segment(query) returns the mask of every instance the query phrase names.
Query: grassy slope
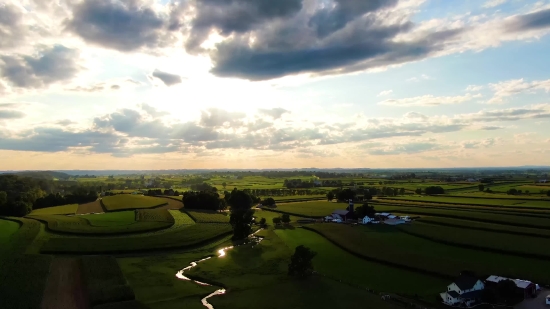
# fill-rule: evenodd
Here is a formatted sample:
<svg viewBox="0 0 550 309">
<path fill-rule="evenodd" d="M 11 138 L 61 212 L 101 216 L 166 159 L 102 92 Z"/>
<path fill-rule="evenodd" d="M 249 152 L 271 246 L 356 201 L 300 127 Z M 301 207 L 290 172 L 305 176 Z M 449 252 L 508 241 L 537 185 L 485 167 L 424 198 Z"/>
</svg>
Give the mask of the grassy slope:
<svg viewBox="0 0 550 309">
<path fill-rule="evenodd" d="M 52 257 L 45 255 L 24 255 L 25 250 L 32 242 L 40 230 L 40 225 L 37 221 L 23 218 L 11 218 L 12 220 L 19 221 L 21 225 L 11 236 L 8 241 L 0 245 L 0 296 L 2 308 L 39 308 L 48 275 Z M 3 224 L 3 232 L 7 232 L 13 228 Z"/>
<path fill-rule="evenodd" d="M 502 276 L 526 279 L 541 283 L 550 283 L 550 273 L 540 271 L 547 268 L 547 263 L 543 261 L 455 247 L 434 242 L 405 234 L 393 226 L 360 226 L 353 228 L 349 226 L 336 224 L 316 224 L 307 226 L 320 232 L 325 236 L 351 251 L 364 256 L 405 266 L 437 273 L 451 277 L 455 277 L 459 272 L 465 269 L 474 271 L 481 275 L 497 274 Z"/>
<path fill-rule="evenodd" d="M 131 209 L 149 208 L 158 206 L 168 203 L 165 199 L 155 197 L 136 195 L 123 194 L 121 195 L 109 196 L 102 198 L 102 204 L 106 207 L 108 211 L 115 211 Z"/>
<path fill-rule="evenodd" d="M 420 222 L 413 223 L 415 224 L 399 226 L 399 228 L 411 234 L 437 241 L 447 242 L 451 244 L 455 244 L 476 247 L 480 250 L 485 249 L 502 251 L 511 254 L 531 254 L 542 258 L 550 259 L 550 239 L 532 237 L 520 235 L 506 235 L 496 232 L 483 231 L 464 229 L 453 227 L 447 227 L 439 225 L 433 225 Z"/>
<path fill-rule="evenodd" d="M 345 281 L 380 291 L 406 294 L 411 295 L 417 294 L 422 296 L 426 296 L 430 302 L 432 299 L 431 295 L 436 293 L 447 284 L 445 280 L 404 270 L 397 269 L 361 259 L 342 250 L 331 243 L 321 236 L 313 232 L 298 228 L 294 230 L 276 230 L 277 235 L 283 239 L 288 246 L 292 249 L 302 244 L 319 253 L 314 259 L 314 266 L 316 270 L 323 274 Z"/>
<path fill-rule="evenodd" d="M 261 308 L 266 309 L 295 308 L 305 309 L 309 308 L 324 309 L 366 307 L 364 308 L 393 309 L 404 308 L 385 301 L 378 296 L 371 294 L 367 291 L 358 289 L 321 277 L 314 277 L 305 281 L 291 280 L 287 280 L 268 286 L 244 290 L 232 291 L 228 294 L 223 296 L 210 298 L 209 302 L 217 309 L 241 309 L 254 307 L 254 304 L 261 304 Z"/>
<path fill-rule="evenodd" d="M 77 217 L 82 218 L 87 220 L 93 226 L 98 227 L 121 226 L 128 225 L 136 223 L 135 219 L 135 215 L 134 211 L 120 211 L 122 212 L 107 213 L 103 214 L 83 215 Z"/>
<path fill-rule="evenodd" d="M 134 211 L 123 211 L 123 212 L 76 216 L 47 215 L 39 216 L 28 216 L 31 218 L 47 223 L 48 229 L 55 232 L 74 234 L 93 235 L 99 235 L 118 234 L 144 232 L 168 228 L 173 225 L 173 220 L 157 221 L 136 222 Z"/>
<path fill-rule="evenodd" d="M 0 220 L 0 256 L 1 254 L 3 249 L 7 248 L 9 244 L 10 237 L 19 229 L 19 225 L 17 222 L 1 219 Z"/>
<path fill-rule="evenodd" d="M 266 237 L 259 245 L 238 247 L 227 251 L 227 255 L 222 258 L 214 258 L 201 263 L 186 274 L 190 276 L 220 282 L 229 288 L 229 292 L 224 296 L 211 298 L 209 301 L 217 308 L 249 308 L 254 304 L 262 304 L 262 308 L 280 308 L 281 304 L 294 308 L 310 308 L 313 303 L 316 308 L 333 308 L 339 305 L 363 303 L 378 308 L 395 308 L 390 304 L 380 301 L 378 296 L 323 278 L 316 277 L 306 281 L 291 281 L 285 274 L 291 251 L 274 232 L 265 230 L 261 232 Z M 120 262 L 136 293 L 137 298 L 143 301 L 153 309 L 192 308 L 201 308 L 200 297 L 214 291 L 216 287 L 201 286 L 188 281 L 180 281 L 174 277 L 176 271 L 188 265 L 188 263 L 204 256 L 206 251 L 179 255 L 171 255 L 160 260 L 153 258 L 130 258 Z M 322 291 L 346 296 L 346 300 L 319 301 L 318 295 Z"/>
<path fill-rule="evenodd" d="M 33 210 L 30 215 L 58 215 L 75 214 L 78 208 L 78 204 L 72 204 L 68 205 L 58 206 L 46 208 Z"/>
<path fill-rule="evenodd" d="M 149 235 L 145 233 L 136 236 L 118 237 L 86 237 L 85 241 L 81 238 L 51 238 L 42 248 L 43 252 L 89 253 L 110 253 L 125 252 L 144 251 L 156 249 L 185 248 L 203 244 L 206 241 L 226 235 L 231 232 L 231 226 L 228 224 L 195 224 L 193 225 L 187 225 L 177 229 L 169 229 L 153 232 Z"/>
</svg>

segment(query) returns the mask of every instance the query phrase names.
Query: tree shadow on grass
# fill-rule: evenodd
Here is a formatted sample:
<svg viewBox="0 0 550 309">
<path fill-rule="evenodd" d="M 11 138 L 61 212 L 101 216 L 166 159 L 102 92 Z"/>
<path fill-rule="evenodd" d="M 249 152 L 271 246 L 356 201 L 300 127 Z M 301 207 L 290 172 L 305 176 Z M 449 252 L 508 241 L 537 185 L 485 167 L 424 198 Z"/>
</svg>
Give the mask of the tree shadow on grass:
<svg viewBox="0 0 550 309">
<path fill-rule="evenodd" d="M 228 257 L 238 266 L 244 268 L 255 267 L 263 263 L 262 256 L 264 250 L 262 246 L 259 246 L 252 243 L 230 249 L 227 253 Z"/>
</svg>

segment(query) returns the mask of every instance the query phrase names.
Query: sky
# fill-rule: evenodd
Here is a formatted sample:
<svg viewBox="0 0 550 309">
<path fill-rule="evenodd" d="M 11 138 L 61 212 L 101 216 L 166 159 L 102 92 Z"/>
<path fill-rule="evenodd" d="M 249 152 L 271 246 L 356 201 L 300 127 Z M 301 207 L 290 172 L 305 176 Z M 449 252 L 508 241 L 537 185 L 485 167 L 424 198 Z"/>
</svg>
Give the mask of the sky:
<svg viewBox="0 0 550 309">
<path fill-rule="evenodd" d="M 253 168 L 427 168 L 550 165 L 550 1 L 509 0 L 178 0 L 0 0 L 0 170 Z"/>
</svg>

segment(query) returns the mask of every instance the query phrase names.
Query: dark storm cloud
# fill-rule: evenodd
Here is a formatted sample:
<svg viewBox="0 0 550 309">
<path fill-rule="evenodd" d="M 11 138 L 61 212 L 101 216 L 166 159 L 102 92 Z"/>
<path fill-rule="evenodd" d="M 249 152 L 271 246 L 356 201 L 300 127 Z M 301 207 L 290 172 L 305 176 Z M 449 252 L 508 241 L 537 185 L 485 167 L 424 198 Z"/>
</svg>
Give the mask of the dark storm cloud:
<svg viewBox="0 0 550 309">
<path fill-rule="evenodd" d="M 239 33 L 244 33 L 249 31 L 261 24 L 273 19 L 288 17 L 298 12 L 302 9 L 302 0 L 279 0 L 275 1 L 271 0 L 198 0 L 196 4 L 197 15 L 193 21 L 191 35 L 190 39 L 186 43 L 186 49 L 190 52 L 194 52 L 206 38 L 212 28 L 216 28 L 224 35 L 228 35 L 234 32 Z"/>
<path fill-rule="evenodd" d="M 461 33 L 462 29 L 436 32 L 415 41 L 398 43 L 389 41 L 394 36 L 409 29 L 411 25 L 407 23 L 402 25 L 386 26 L 373 26 L 369 28 L 358 28 L 336 34 L 328 39 L 308 47 L 300 48 L 279 49 L 275 46 L 272 50 L 264 46 L 271 46 L 270 42 L 260 41 L 256 46 L 250 47 L 247 40 L 241 39 L 228 40 L 218 45 L 216 51 L 211 55 L 215 65 L 211 73 L 221 77 L 238 77 L 251 80 L 265 80 L 305 72 L 318 72 L 334 70 L 344 71 L 355 71 L 402 63 L 426 58 L 431 54 L 443 49 L 444 43 Z"/>
<path fill-rule="evenodd" d="M 161 80 L 166 86 L 171 86 L 182 82 L 182 80 L 181 76 L 175 74 L 171 74 L 166 72 L 161 71 L 157 69 L 152 74 L 152 76 L 157 78 Z"/>
<path fill-rule="evenodd" d="M 73 8 L 73 18 L 67 21 L 67 28 L 87 41 L 105 47 L 123 51 L 131 51 L 143 47 L 155 47 L 162 43 L 163 30 L 165 30 L 167 21 L 151 8 L 144 5 L 136 0 L 123 0 L 119 1 L 107 0 L 85 0 Z"/>
<path fill-rule="evenodd" d="M 42 50 L 37 56 L 26 56 L 22 55 L 14 56 L 0 56 L 0 70 L 1 76 L 5 78 L 16 87 L 25 88 L 40 88 L 53 83 L 70 79 L 76 75 L 80 68 L 77 62 L 78 51 L 59 45 Z"/>
<path fill-rule="evenodd" d="M 309 20 L 309 26 L 314 28 L 318 36 L 323 38 L 346 26 L 349 22 L 366 13 L 378 10 L 385 7 L 394 6 L 397 4 L 398 0 L 374 0 L 370 1 L 360 0 L 335 0 L 335 6 L 331 8 L 326 7 L 316 12 Z"/>
<path fill-rule="evenodd" d="M 533 30 L 537 30 L 546 28 L 550 28 L 550 9 L 543 10 L 527 14 L 515 16 L 513 19 L 506 24 L 506 30 L 510 32 L 519 32 Z"/>
<path fill-rule="evenodd" d="M 282 108 L 274 108 L 270 109 L 259 109 L 258 111 L 262 114 L 272 117 L 273 119 L 277 119 L 281 118 L 283 114 L 288 113 L 290 113 L 291 112 L 287 110 Z"/>
</svg>

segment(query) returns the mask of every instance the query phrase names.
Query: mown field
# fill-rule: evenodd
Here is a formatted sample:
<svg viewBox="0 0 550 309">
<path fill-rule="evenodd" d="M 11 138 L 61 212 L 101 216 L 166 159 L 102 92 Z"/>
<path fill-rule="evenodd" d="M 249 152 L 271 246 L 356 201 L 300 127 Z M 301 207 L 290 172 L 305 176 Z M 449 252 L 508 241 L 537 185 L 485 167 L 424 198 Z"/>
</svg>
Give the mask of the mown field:
<svg viewBox="0 0 550 309">
<path fill-rule="evenodd" d="M 108 211 L 115 211 L 135 209 L 149 208 L 158 207 L 167 204 L 167 200 L 160 198 L 147 196 L 124 194 L 119 195 L 102 197 L 101 202 L 105 207 Z"/>
<path fill-rule="evenodd" d="M 525 279 L 546 284 L 550 283 L 550 272 L 540 271 L 547 268 L 547 262 L 539 259 L 526 258 L 472 249 L 468 249 L 440 243 L 417 237 L 404 233 L 394 226 L 360 226 L 353 228 L 349 226 L 338 224 L 314 224 L 306 227 L 316 231 L 342 248 L 367 259 L 371 259 L 394 267 L 408 269 L 421 273 L 437 275 L 451 279 L 457 276 L 462 270 L 467 269 L 475 272 L 481 276 L 495 274 L 508 277 Z"/>
<path fill-rule="evenodd" d="M 74 214 L 77 212 L 79 204 L 72 204 L 68 205 L 58 206 L 46 208 L 33 210 L 30 215 L 65 215 Z"/>
</svg>

